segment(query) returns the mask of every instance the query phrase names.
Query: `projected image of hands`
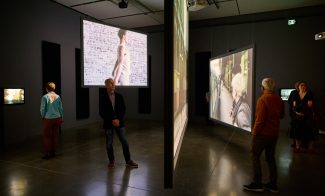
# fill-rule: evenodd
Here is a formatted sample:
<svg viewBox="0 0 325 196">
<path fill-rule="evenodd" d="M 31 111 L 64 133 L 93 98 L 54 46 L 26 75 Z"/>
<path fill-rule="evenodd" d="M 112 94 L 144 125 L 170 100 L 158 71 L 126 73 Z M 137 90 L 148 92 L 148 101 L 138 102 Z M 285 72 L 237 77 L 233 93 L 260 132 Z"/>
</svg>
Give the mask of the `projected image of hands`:
<svg viewBox="0 0 325 196">
<path fill-rule="evenodd" d="M 210 60 L 210 112 L 209 117 L 214 120 L 248 131 L 251 131 L 252 111 L 251 112 L 252 104 L 252 73 L 253 63 L 252 58 L 253 52 L 253 48 L 249 48 L 238 52 L 223 55 Z"/>
</svg>

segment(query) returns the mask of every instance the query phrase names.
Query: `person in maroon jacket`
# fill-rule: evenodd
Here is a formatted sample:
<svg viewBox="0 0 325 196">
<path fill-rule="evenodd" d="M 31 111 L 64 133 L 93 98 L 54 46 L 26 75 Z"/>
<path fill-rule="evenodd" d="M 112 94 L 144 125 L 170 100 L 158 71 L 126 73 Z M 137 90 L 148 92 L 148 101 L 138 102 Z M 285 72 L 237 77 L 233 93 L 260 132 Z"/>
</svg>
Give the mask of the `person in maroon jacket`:
<svg viewBox="0 0 325 196">
<path fill-rule="evenodd" d="M 254 177 L 253 178 L 253 182 L 247 185 L 244 185 L 244 190 L 261 192 L 265 189 L 274 192 L 278 192 L 277 183 L 277 170 L 275 158 L 275 151 L 277 140 L 279 135 L 280 119 L 284 117 L 284 105 L 282 100 L 279 96 L 275 94 L 275 81 L 270 78 L 264 78 L 262 81 L 262 87 L 261 85 L 262 94 L 257 101 L 256 107 L 255 120 L 254 126 L 252 132 L 252 156 Z M 262 175 L 260 158 L 263 151 L 265 151 L 265 155 L 269 170 L 269 182 L 263 185 L 262 182 Z"/>
</svg>

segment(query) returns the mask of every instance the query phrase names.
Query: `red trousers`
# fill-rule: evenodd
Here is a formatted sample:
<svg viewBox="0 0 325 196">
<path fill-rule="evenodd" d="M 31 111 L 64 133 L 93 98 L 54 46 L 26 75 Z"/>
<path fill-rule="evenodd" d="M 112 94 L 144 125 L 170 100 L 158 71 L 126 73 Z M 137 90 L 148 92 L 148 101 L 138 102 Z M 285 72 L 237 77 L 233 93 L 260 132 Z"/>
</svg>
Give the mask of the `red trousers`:
<svg viewBox="0 0 325 196">
<path fill-rule="evenodd" d="M 53 119 L 43 119 L 43 141 L 45 153 L 51 153 L 55 152 L 56 148 L 58 144 L 58 133 L 60 125 L 62 121 L 62 118 L 57 118 Z"/>
</svg>

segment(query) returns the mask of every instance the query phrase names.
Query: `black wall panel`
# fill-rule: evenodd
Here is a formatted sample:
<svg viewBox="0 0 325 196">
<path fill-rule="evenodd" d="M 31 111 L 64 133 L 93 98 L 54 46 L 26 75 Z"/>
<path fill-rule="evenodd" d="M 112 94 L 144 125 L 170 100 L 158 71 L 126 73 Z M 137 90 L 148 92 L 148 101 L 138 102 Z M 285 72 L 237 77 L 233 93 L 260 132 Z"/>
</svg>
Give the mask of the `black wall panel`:
<svg viewBox="0 0 325 196">
<path fill-rule="evenodd" d="M 90 118 L 89 117 L 90 112 L 89 97 L 89 89 L 87 88 L 83 88 L 82 86 L 82 82 L 81 64 L 81 50 L 79 49 L 75 49 L 75 55 L 76 83 L 76 118 L 77 120 Z"/>
<path fill-rule="evenodd" d="M 43 94 L 45 94 L 46 93 L 45 86 L 46 83 L 51 81 L 55 83 L 56 85 L 56 90 L 55 90 L 57 94 L 61 95 L 61 66 L 60 49 L 60 45 L 56 43 L 46 42 L 48 41 L 42 41 L 42 68 Z"/>
<path fill-rule="evenodd" d="M 208 115 L 209 109 L 208 102 L 207 104 L 206 98 L 206 94 L 209 90 L 209 60 L 211 57 L 211 52 L 197 52 L 195 56 L 195 107 L 195 111 L 196 115 Z"/>
<path fill-rule="evenodd" d="M 56 86 L 55 92 L 61 96 L 61 63 L 60 48 L 60 44 L 48 42 L 46 41 L 42 41 L 42 68 L 43 94 L 46 94 L 45 84 L 48 82 L 53 82 L 57 85 Z M 61 127 L 59 132 L 61 133 Z"/>
<path fill-rule="evenodd" d="M 139 88 L 138 91 L 138 112 L 141 113 L 146 114 L 150 114 L 151 112 L 151 76 L 151 56 L 149 56 L 148 59 L 148 88 Z"/>
</svg>

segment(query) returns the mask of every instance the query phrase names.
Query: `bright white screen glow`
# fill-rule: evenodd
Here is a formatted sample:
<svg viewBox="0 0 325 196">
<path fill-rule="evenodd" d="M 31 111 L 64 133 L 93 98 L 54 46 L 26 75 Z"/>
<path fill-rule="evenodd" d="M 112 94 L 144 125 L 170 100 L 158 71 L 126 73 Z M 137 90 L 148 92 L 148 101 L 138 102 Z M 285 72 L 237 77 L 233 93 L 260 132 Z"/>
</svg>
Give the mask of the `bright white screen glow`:
<svg viewBox="0 0 325 196">
<path fill-rule="evenodd" d="M 280 89 L 280 95 L 283 101 L 287 101 L 289 97 L 291 92 L 296 89 Z"/>
<path fill-rule="evenodd" d="M 252 111 L 252 94 L 253 84 L 252 80 L 253 76 L 252 72 L 253 66 L 253 47 L 248 49 L 244 49 L 234 53 L 222 55 L 222 56 L 214 58 L 210 60 L 210 112 L 209 117 L 214 120 L 248 131 L 251 131 Z"/>
<path fill-rule="evenodd" d="M 24 103 L 24 89 L 16 88 L 18 89 L 4 89 L 4 104 L 20 104 Z"/>
<path fill-rule="evenodd" d="M 83 86 L 104 86 L 105 79 L 110 78 L 114 78 L 115 75 L 118 75 L 118 78 L 115 82 L 117 86 L 132 86 L 143 87 L 147 86 L 148 79 L 147 60 L 147 35 L 143 34 L 106 25 L 86 20 L 83 20 Z M 114 68 L 119 67 L 121 71 L 119 74 L 113 74 Z M 121 35 L 124 30 L 126 33 Z"/>
</svg>

